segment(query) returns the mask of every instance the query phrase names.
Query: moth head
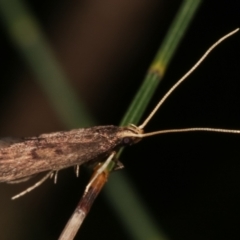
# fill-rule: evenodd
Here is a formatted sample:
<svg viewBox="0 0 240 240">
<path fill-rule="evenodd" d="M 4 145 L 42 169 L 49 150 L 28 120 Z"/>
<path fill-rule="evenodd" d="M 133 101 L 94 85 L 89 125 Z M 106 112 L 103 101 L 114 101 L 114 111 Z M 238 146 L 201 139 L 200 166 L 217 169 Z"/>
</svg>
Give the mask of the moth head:
<svg viewBox="0 0 240 240">
<path fill-rule="evenodd" d="M 132 124 L 130 126 L 126 127 L 125 127 L 120 128 L 120 130 L 117 135 L 120 140 L 121 138 L 122 145 L 125 146 L 129 146 L 138 142 L 142 139 L 143 130 Z"/>
</svg>

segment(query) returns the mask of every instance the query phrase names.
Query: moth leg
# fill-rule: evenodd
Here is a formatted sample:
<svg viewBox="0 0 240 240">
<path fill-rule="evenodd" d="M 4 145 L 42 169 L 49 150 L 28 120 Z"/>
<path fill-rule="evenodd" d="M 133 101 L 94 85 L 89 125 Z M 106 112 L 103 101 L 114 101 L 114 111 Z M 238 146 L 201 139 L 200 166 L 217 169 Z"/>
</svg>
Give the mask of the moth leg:
<svg viewBox="0 0 240 240">
<path fill-rule="evenodd" d="M 36 188 L 40 185 L 49 177 L 50 177 L 50 175 L 54 172 L 52 171 L 48 173 L 44 176 L 44 177 L 32 186 L 28 188 L 24 191 L 16 195 L 11 198 L 13 200 L 22 196 Z"/>
<path fill-rule="evenodd" d="M 113 170 L 115 171 L 120 170 L 124 168 L 124 165 L 122 163 L 122 161 L 121 163 L 118 159 L 116 162 L 116 164 Z"/>
<path fill-rule="evenodd" d="M 54 178 L 54 184 L 56 184 L 57 183 L 58 171 L 55 171 Z"/>
<path fill-rule="evenodd" d="M 58 183 L 57 182 L 58 172 L 58 170 L 54 171 L 52 171 L 50 175 L 50 178 L 53 178 L 54 176 L 54 184 Z"/>
<path fill-rule="evenodd" d="M 79 177 L 79 172 L 80 166 L 78 165 L 75 166 L 75 171 L 76 177 Z"/>
<path fill-rule="evenodd" d="M 113 152 L 102 165 L 96 172 L 95 174 L 88 184 L 86 188 L 85 192 L 88 192 L 89 189 L 92 184 L 101 173 L 104 172 L 110 162 L 113 158 L 115 156 L 116 152 Z"/>
</svg>

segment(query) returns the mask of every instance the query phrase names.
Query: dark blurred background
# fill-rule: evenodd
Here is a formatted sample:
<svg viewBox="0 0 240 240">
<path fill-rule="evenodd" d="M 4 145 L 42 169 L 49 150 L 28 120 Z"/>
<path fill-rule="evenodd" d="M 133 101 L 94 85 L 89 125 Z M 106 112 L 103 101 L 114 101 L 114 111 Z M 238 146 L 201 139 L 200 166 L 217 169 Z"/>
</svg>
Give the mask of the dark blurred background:
<svg viewBox="0 0 240 240">
<path fill-rule="evenodd" d="M 182 1 L 162 1 L 156 0 L 134 1 L 92 1 L 36 0 L 24 2 L 36 19 L 62 69 L 96 123 L 100 125 L 118 124 L 137 90 L 148 68 Z M 136 191 L 149 210 L 155 222 L 169 239 L 239 239 L 240 191 L 240 156 L 239 149 L 240 136 L 227 134 L 207 133 L 184 133 L 158 136 L 147 139 L 126 150 L 121 158 L 125 166 L 123 170 L 132 180 Z M 186 127 L 210 127 L 240 129 L 239 94 L 240 33 L 220 45 L 176 92 L 170 97 L 147 127 L 146 131 Z M 60 233 L 75 207 L 90 176 L 88 172 L 82 170 L 77 180 L 72 168 L 60 172 L 57 186 L 49 180 L 36 190 L 17 200 L 11 201 L 11 197 L 33 184 L 35 180 L 17 185 L 0 184 L 0 239 L 57 239 Z M 0 69 L 1 73 L 0 90 L 0 136 L 33 136 L 38 134 L 68 129 L 56 114 L 45 93 L 39 86 L 32 71 L 9 36 L 7 27 L 0 15 Z M 148 109 L 149 112 L 167 90 L 185 73 L 218 38 L 240 26 L 240 3 L 236 1 L 203 1 L 171 63 L 164 79 Z M 131 235 L 123 226 L 109 201 L 101 193 L 75 239 L 132 239 Z M 109 180 L 114 177 L 114 172 Z"/>
</svg>

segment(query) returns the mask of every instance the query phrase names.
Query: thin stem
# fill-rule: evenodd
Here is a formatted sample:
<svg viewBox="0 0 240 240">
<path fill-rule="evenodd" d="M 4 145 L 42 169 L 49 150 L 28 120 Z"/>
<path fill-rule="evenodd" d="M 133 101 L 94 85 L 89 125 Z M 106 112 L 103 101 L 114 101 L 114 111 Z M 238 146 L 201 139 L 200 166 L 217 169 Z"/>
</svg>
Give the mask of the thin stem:
<svg viewBox="0 0 240 240">
<path fill-rule="evenodd" d="M 93 203 L 96 198 L 102 189 L 109 176 L 109 172 L 108 171 L 104 171 L 99 176 L 99 173 L 97 177 L 85 191 L 75 210 L 72 215 L 69 219 L 61 234 L 59 238 L 59 240 L 73 240 L 82 224 L 85 218 L 90 210 Z M 97 173 L 98 169 L 97 168 L 93 175 L 93 179 Z"/>
<path fill-rule="evenodd" d="M 200 0 L 184 0 L 172 24 L 161 46 L 158 51 L 154 60 L 143 82 L 129 108 L 121 122 L 122 127 L 130 124 L 131 123 L 137 125 L 144 112 L 164 74 L 166 71 L 167 67 L 188 27 L 201 2 Z M 132 238 L 137 240 L 154 239 L 167 239 L 160 229 L 159 224 L 157 224 L 151 216 L 151 214 L 148 210 L 148 207 L 143 204 L 139 196 L 137 195 L 136 190 L 128 177 L 123 172 L 116 174 L 106 185 L 104 189 L 110 203 L 116 211 L 122 222 L 128 231 L 132 234 Z M 110 170 L 114 169 L 114 163 L 111 163 Z M 136 221 L 136 219 L 141 219 L 141 221 Z M 120 157 L 120 153 L 116 156 Z M 120 196 L 124 196 L 124 199 Z"/>
<path fill-rule="evenodd" d="M 142 84 L 122 120 L 120 125 L 123 126 L 129 125 L 130 123 L 133 124 L 138 125 L 138 123 L 156 90 L 164 75 L 171 60 L 185 33 L 195 14 L 200 6 L 201 0 L 185 0 L 180 7 L 159 49 L 150 67 Z"/>
<path fill-rule="evenodd" d="M 24 3 L 24 1 L 16 0 L 0 0 L 0 11 L 3 22 L 7 27 L 10 37 L 25 61 L 33 72 L 38 83 L 48 97 L 50 102 L 62 121 L 70 128 L 76 128 L 80 126 L 89 126 L 94 124 L 91 118 L 88 114 L 83 103 L 79 99 L 77 93 L 71 85 L 69 80 L 55 57 L 53 52 L 37 21 Z"/>
</svg>

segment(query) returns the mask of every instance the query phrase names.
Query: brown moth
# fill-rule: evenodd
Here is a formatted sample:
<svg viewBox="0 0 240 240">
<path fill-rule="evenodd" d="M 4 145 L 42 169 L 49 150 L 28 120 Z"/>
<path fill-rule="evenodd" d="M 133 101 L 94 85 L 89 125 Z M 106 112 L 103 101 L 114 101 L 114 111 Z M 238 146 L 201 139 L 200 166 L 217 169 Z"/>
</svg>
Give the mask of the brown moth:
<svg viewBox="0 0 240 240">
<path fill-rule="evenodd" d="M 115 151 L 124 145 L 130 145 L 135 141 L 134 138 L 125 139 L 124 137 L 134 132 L 128 128 L 119 127 L 113 126 L 99 126 L 89 128 L 72 130 L 46 134 L 42 134 L 37 137 L 30 137 L 17 140 L 13 139 L 2 139 L 0 142 L 0 181 L 3 182 L 13 181 L 34 175 L 38 173 L 51 170 L 56 171 L 72 166 L 81 165 L 85 163 L 91 164 L 97 162 L 102 161 L 108 157 L 113 151 Z"/>
<path fill-rule="evenodd" d="M 159 108 L 172 92 L 190 75 L 215 47 L 228 37 L 236 33 L 240 29 L 236 29 L 223 37 L 213 44 L 193 67 L 167 92 L 147 118 L 140 126 L 131 125 L 126 127 L 110 126 L 100 126 L 82 129 L 76 129 L 69 131 L 65 131 L 46 134 L 42 134 L 36 137 L 30 137 L 18 139 L 10 138 L 4 138 L 0 140 L 0 182 L 5 182 L 14 183 L 24 181 L 37 174 L 43 172 L 49 172 L 42 179 L 33 186 L 12 198 L 13 199 L 21 196 L 30 191 L 38 186 L 49 177 L 55 175 L 54 179 L 56 183 L 58 171 L 67 167 L 76 166 L 76 173 L 78 176 L 79 168 L 82 164 L 93 164 L 103 162 L 96 175 L 91 181 L 88 186 L 95 180 L 98 175 L 104 171 L 109 162 L 113 159 L 117 162 L 117 169 L 123 165 L 116 159 L 114 159 L 117 150 L 124 146 L 129 146 L 141 140 L 142 138 L 159 134 L 175 132 L 200 131 L 207 131 L 240 134 L 240 130 L 208 128 L 192 128 L 164 130 L 148 133 L 143 133 L 144 128 Z"/>
</svg>

